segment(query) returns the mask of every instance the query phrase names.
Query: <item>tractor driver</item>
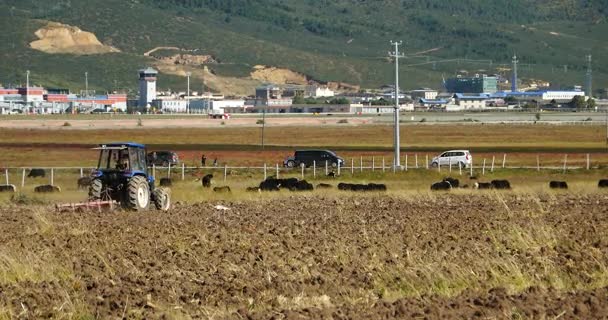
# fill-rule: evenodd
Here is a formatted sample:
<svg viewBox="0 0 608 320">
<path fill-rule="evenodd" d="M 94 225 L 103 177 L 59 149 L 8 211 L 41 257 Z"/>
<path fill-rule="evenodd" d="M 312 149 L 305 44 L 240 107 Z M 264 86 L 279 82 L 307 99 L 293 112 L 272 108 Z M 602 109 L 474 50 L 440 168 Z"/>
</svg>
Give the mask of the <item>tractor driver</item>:
<svg viewBox="0 0 608 320">
<path fill-rule="evenodd" d="M 124 152 L 120 157 L 120 160 L 117 162 L 116 169 L 121 170 L 128 170 L 129 168 L 129 158 L 128 153 Z"/>
</svg>

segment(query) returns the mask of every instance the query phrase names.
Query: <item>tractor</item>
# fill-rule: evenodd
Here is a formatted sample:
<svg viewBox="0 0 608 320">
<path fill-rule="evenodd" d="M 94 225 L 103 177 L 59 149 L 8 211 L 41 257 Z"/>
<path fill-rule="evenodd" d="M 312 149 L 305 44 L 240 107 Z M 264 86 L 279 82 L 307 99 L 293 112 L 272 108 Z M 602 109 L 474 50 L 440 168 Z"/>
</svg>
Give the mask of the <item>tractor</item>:
<svg viewBox="0 0 608 320">
<path fill-rule="evenodd" d="M 116 201 L 125 209 L 140 211 L 147 210 L 152 202 L 158 210 L 168 211 L 170 207 L 170 191 L 165 188 L 155 188 L 155 178 L 148 173 L 148 169 L 145 146 L 137 143 L 110 143 L 100 145 L 94 149 L 100 151 L 97 168 L 91 175 L 92 180 L 89 189 L 89 202 L 98 201 Z"/>
</svg>

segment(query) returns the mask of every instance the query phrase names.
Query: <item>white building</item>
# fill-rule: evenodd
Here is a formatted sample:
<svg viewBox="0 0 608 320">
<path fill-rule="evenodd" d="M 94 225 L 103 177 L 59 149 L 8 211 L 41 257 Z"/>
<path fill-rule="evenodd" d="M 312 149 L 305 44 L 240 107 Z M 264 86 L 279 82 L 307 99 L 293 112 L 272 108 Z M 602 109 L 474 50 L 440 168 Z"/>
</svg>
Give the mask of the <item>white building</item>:
<svg viewBox="0 0 608 320">
<path fill-rule="evenodd" d="M 139 106 L 141 107 L 145 107 L 149 104 L 151 104 L 153 100 L 155 100 L 157 96 L 156 87 L 156 83 L 158 71 L 150 67 L 146 68 L 139 71 L 139 89 L 140 93 Z"/>
<path fill-rule="evenodd" d="M 429 88 L 422 88 L 424 89 L 419 89 L 411 91 L 411 95 L 412 99 L 416 100 L 417 99 L 434 100 L 437 98 L 438 92 L 437 90 L 427 89 Z"/>
<path fill-rule="evenodd" d="M 462 94 L 458 93 L 453 96 L 455 105 L 459 106 L 462 110 L 473 109 L 481 109 L 486 107 L 486 102 L 489 98 L 489 96 L 484 94 L 477 96 L 469 96 Z"/>
<path fill-rule="evenodd" d="M 580 96 L 585 97 L 585 93 L 582 91 L 546 91 L 542 92 L 542 100 L 548 100 L 546 101 L 557 100 L 566 100 L 570 101 L 571 100 L 576 96 Z"/>
<path fill-rule="evenodd" d="M 207 114 L 216 115 L 230 113 L 240 113 L 244 112 L 245 106 L 245 100 L 239 99 L 235 99 L 233 100 L 192 100 L 190 103 L 190 107 L 191 113 Z"/>
<path fill-rule="evenodd" d="M 313 86 L 307 86 L 305 92 L 305 97 L 311 97 L 315 98 L 320 97 L 331 97 L 335 96 L 335 95 L 334 91 L 325 86 L 324 87 L 312 85 Z"/>
<path fill-rule="evenodd" d="M 156 99 L 152 101 L 151 106 L 157 111 L 161 111 L 167 113 L 186 113 L 188 104 L 187 100 L 175 99 Z"/>
</svg>

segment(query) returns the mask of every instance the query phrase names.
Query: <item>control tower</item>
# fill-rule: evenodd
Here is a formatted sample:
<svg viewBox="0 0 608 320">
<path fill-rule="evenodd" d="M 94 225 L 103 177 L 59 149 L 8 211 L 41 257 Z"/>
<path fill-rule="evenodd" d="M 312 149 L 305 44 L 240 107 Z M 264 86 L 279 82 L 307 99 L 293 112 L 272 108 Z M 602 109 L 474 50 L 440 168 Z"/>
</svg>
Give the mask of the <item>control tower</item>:
<svg viewBox="0 0 608 320">
<path fill-rule="evenodd" d="M 140 91 L 139 106 L 141 107 L 145 107 L 155 99 L 156 99 L 156 83 L 158 71 L 150 67 L 139 70 L 139 93 Z"/>
</svg>

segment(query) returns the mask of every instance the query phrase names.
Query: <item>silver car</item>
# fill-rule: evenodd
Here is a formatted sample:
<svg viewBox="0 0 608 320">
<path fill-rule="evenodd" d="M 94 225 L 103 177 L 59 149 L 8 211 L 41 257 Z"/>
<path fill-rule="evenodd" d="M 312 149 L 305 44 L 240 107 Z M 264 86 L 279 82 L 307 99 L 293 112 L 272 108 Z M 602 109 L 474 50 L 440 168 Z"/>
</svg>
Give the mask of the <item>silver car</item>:
<svg viewBox="0 0 608 320">
<path fill-rule="evenodd" d="M 449 150 L 451 151 L 446 151 L 435 157 L 431 161 L 431 167 L 444 166 L 456 166 L 460 165 L 463 168 L 469 167 L 472 163 L 472 156 L 469 150 Z"/>
</svg>

